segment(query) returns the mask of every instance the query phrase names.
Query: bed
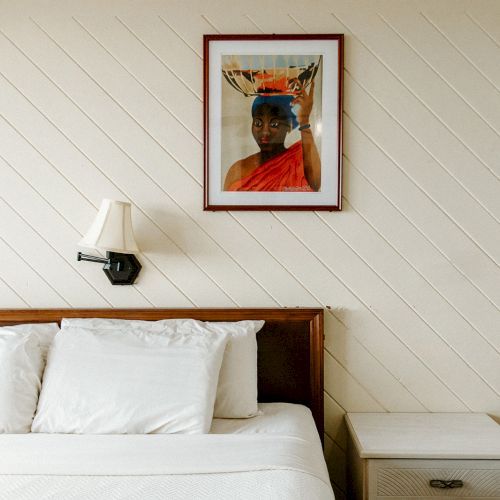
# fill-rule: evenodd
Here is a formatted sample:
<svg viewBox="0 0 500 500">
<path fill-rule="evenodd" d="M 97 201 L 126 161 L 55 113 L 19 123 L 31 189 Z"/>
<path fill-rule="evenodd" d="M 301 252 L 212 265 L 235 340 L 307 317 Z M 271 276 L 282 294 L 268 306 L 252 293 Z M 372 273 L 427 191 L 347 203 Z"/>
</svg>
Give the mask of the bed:
<svg viewBox="0 0 500 500">
<path fill-rule="evenodd" d="M 212 324 L 264 320 L 264 325 L 257 333 L 257 362 L 258 414 L 250 418 L 211 418 L 209 432 L 189 434 L 167 433 L 138 433 L 116 434 L 64 432 L 40 432 L 0 434 L 0 499 L 18 500 L 49 499 L 221 499 L 287 499 L 330 500 L 334 498 L 322 452 L 323 422 L 323 310 L 295 308 L 291 309 L 146 309 L 0 310 L 0 326 L 40 323 L 61 322 L 62 318 L 103 318 L 158 322 L 184 318 Z"/>
</svg>

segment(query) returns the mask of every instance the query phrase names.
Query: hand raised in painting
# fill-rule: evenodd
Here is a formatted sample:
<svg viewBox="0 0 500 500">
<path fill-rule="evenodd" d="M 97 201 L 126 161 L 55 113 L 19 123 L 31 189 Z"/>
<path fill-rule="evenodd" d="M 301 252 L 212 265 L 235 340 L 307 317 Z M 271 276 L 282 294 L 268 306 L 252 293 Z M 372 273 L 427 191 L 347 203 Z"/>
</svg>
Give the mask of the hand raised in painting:
<svg viewBox="0 0 500 500">
<path fill-rule="evenodd" d="M 315 84 L 313 79 L 309 87 L 309 91 L 307 91 L 304 85 L 297 79 L 297 84 L 299 89 L 299 93 L 296 98 L 292 101 L 292 105 L 296 114 L 300 132 L 303 152 L 303 160 L 304 174 L 311 188 L 315 191 L 319 191 L 321 186 L 321 160 L 314 139 L 313 131 L 310 126 L 310 117 L 312 110 L 314 101 L 313 100 Z"/>
<path fill-rule="evenodd" d="M 296 111 L 297 120 L 300 126 L 304 125 L 309 124 L 310 116 L 312 109 L 314 101 L 314 92 L 315 84 L 314 79 L 311 83 L 308 92 L 302 83 L 296 78 L 296 82 L 299 87 L 300 91 L 296 98 L 292 101 L 292 105 Z"/>
</svg>

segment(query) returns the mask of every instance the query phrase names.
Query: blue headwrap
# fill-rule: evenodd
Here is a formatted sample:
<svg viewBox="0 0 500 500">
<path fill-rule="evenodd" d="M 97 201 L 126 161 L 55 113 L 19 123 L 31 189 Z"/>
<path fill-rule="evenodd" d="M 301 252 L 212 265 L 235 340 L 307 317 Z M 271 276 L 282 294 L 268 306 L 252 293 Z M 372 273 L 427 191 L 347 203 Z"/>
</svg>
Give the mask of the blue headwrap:
<svg viewBox="0 0 500 500">
<path fill-rule="evenodd" d="M 292 102 L 295 98 L 295 96 L 287 95 L 275 95 L 271 96 L 257 96 L 253 102 L 251 112 L 254 117 L 257 108 L 262 105 L 276 106 L 283 110 L 284 114 L 288 120 L 292 121 L 291 122 L 292 129 L 296 128 L 298 124 L 296 116 L 291 105 Z"/>
</svg>

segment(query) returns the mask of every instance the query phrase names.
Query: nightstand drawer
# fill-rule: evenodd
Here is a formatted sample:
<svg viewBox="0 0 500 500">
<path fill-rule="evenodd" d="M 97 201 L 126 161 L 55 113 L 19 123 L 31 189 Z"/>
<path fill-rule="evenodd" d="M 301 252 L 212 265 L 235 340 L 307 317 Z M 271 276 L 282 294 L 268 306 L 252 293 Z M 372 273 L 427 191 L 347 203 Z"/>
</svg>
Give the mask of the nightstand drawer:
<svg viewBox="0 0 500 500">
<path fill-rule="evenodd" d="M 426 498 L 443 499 L 457 498 L 500 499 L 500 462 L 496 460 L 433 460 L 391 459 L 369 459 L 368 464 L 368 471 L 370 499 L 389 499 L 393 500 Z M 430 485 L 433 480 L 434 487 Z"/>
</svg>

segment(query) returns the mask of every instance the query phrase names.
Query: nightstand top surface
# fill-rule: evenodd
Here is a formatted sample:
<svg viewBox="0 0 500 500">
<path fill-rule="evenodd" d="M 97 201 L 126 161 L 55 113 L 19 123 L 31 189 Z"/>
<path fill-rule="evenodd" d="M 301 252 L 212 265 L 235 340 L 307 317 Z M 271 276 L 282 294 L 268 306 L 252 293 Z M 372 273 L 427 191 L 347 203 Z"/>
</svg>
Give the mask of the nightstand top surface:
<svg viewBox="0 0 500 500">
<path fill-rule="evenodd" d="M 486 414 L 466 413 L 347 413 L 346 421 L 361 458 L 415 458 L 470 459 L 500 459 L 500 426 Z"/>
</svg>

